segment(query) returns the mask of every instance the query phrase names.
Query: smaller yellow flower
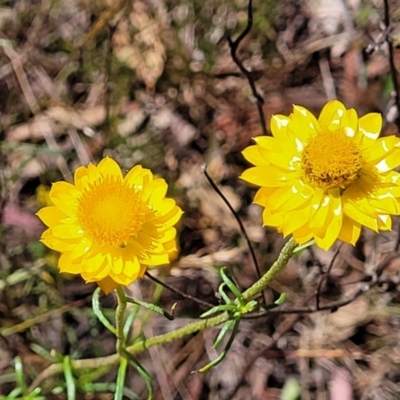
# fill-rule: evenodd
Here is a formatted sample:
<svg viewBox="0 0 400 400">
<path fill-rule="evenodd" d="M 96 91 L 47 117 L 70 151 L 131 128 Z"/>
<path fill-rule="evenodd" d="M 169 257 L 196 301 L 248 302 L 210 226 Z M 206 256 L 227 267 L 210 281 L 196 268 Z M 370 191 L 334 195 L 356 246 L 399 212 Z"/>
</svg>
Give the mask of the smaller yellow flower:
<svg viewBox="0 0 400 400">
<path fill-rule="evenodd" d="M 36 195 L 37 201 L 40 206 L 52 206 L 53 204 L 51 201 L 49 196 L 50 190 L 47 186 L 41 184 L 41 185 L 38 186 L 36 190 Z"/>
<path fill-rule="evenodd" d="M 151 171 L 138 165 L 133 167 L 124 177 L 118 164 L 112 159 L 107 157 L 96 166 L 90 163 L 87 167 L 80 166 L 74 173 L 74 184 L 59 182 L 53 184 L 49 196 L 54 206 L 42 208 L 37 214 L 48 228 L 42 235 L 41 240 L 48 247 L 61 253 L 59 261 L 60 272 L 80 274 L 86 282 L 96 282 L 107 293 L 119 285 L 127 286 L 143 275 L 147 267 L 154 267 L 168 264 L 171 256 L 176 253 L 176 230 L 174 226 L 180 219 L 182 212 L 173 199 L 165 198 L 168 184 L 162 179 L 153 177 Z"/>
<path fill-rule="evenodd" d="M 294 106 L 291 116 L 276 115 L 272 117 L 271 124 L 272 137 L 255 137 L 256 145 L 250 146 L 243 151 L 243 156 L 255 166 L 248 169 L 240 176 L 244 180 L 260 187 L 253 201 L 264 208 L 262 219 L 265 225 L 274 226 L 286 236 L 291 234 L 300 245 L 314 238 L 318 246 L 326 250 L 330 248 L 337 239 L 354 244 L 360 235 L 362 225 L 377 232 L 391 229 L 391 215 L 400 215 L 400 174 L 394 170 L 400 165 L 400 139 L 394 136 L 379 138 L 382 122 L 381 116 L 375 112 L 359 118 L 354 109 L 346 109 L 342 103 L 335 100 L 326 104 L 317 120 L 308 110 L 300 106 Z"/>
</svg>

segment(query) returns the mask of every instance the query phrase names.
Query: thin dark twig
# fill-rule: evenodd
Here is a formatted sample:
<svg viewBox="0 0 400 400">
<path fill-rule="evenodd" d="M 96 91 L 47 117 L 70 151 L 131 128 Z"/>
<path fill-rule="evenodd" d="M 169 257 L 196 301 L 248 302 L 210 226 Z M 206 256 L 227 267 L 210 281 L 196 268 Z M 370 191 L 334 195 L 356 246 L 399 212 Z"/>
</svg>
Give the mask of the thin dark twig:
<svg viewBox="0 0 400 400">
<path fill-rule="evenodd" d="M 255 98 L 263 134 L 267 135 L 266 123 L 264 113 L 262 107 L 264 103 L 264 99 L 258 92 L 256 88 L 255 83 L 254 77 L 251 71 L 247 70 L 239 59 L 236 53 L 239 46 L 241 42 L 249 33 L 252 27 L 253 19 L 252 0 L 249 0 L 248 5 L 248 18 L 246 27 L 234 42 L 228 35 L 227 39 L 229 44 L 231 57 L 242 73 L 246 78 L 249 83 L 252 93 Z"/>
<path fill-rule="evenodd" d="M 214 307 L 215 305 L 202 300 L 195 297 L 187 294 L 165 283 L 152 275 L 147 271 L 146 270 L 145 274 L 148 278 L 167 289 L 179 295 L 184 298 L 189 299 L 201 305 L 205 306 L 209 308 Z"/>
<path fill-rule="evenodd" d="M 248 314 L 241 317 L 244 319 L 254 319 L 264 317 L 270 314 L 308 314 L 326 310 L 336 311 L 340 308 L 349 304 L 355 300 L 356 298 L 371 288 L 367 285 L 363 285 L 358 288 L 350 295 L 342 299 L 337 300 L 323 305 L 318 307 L 314 305 L 299 307 L 291 307 L 283 305 L 266 311 L 262 311 L 254 314 Z"/>
<path fill-rule="evenodd" d="M 375 42 L 375 41 L 369 33 L 367 33 L 367 35 L 371 41 L 371 43 L 366 47 L 365 52 L 370 55 L 371 54 L 376 51 L 378 51 L 387 40 L 389 35 L 393 29 L 393 27 L 389 25 L 384 31 L 378 41 Z"/>
<path fill-rule="evenodd" d="M 233 208 L 227 199 L 209 175 L 206 168 L 206 164 L 201 167 L 206 178 L 214 190 L 221 198 L 227 206 L 239 225 L 240 230 L 246 241 L 249 249 L 252 260 L 257 272 L 259 280 L 261 277 L 261 273 L 253 247 L 248 236 L 248 235 L 240 218 L 236 211 Z M 263 305 L 266 306 L 266 301 L 264 291 L 263 294 Z"/>
<path fill-rule="evenodd" d="M 167 319 L 171 321 L 175 319 L 173 312 L 171 313 L 168 312 L 163 309 L 160 308 L 159 310 L 161 311 L 163 316 Z M 129 303 L 140 306 L 143 305 L 143 302 L 139 301 L 136 299 L 130 297 L 126 297 L 126 301 Z"/>
<path fill-rule="evenodd" d="M 389 52 L 389 62 L 392 82 L 393 84 L 393 88 L 395 92 L 395 102 L 397 109 L 397 117 L 395 121 L 397 128 L 400 133 L 400 94 L 399 87 L 397 79 L 397 73 L 394 61 L 394 47 L 390 35 L 387 35 L 386 40 L 388 44 Z M 389 4 L 388 0 L 384 0 L 384 14 L 385 12 L 384 21 L 386 30 L 390 30 L 391 23 L 390 22 L 390 13 Z"/>
<path fill-rule="evenodd" d="M 342 245 L 341 243 L 332 258 L 325 274 L 321 276 L 316 292 L 316 310 L 320 310 L 320 295 L 323 283 L 327 280 L 328 277 L 333 266 L 334 262 L 338 256 L 339 255 Z"/>
<path fill-rule="evenodd" d="M 394 251 L 398 251 L 399 250 L 400 242 L 400 227 L 398 227 L 397 232 L 397 238 L 393 249 Z"/>
</svg>

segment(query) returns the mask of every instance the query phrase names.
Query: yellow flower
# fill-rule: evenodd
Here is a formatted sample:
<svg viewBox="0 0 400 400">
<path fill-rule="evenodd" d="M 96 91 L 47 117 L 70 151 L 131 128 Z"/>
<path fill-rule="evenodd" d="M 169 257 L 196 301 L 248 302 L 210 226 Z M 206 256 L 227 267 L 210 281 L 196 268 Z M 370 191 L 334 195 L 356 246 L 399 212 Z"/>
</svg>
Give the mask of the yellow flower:
<svg viewBox="0 0 400 400">
<path fill-rule="evenodd" d="M 37 214 L 48 228 L 42 235 L 41 240 L 48 247 L 61 253 L 59 263 L 60 272 L 80 274 L 86 282 L 96 282 L 107 293 L 119 285 L 127 286 L 144 274 L 147 266 L 152 267 L 169 263 L 170 254 L 176 251 L 176 231 L 174 227 L 183 213 L 173 199 L 165 198 L 167 184 L 163 179 L 153 178 L 151 171 L 138 165 L 133 167 L 124 177 L 118 164 L 112 158 L 105 158 L 96 166 L 90 163 L 87 167 L 80 166 L 74 173 L 74 184 L 63 182 L 54 183 L 50 192 L 50 198 L 55 206 L 42 208 Z"/>
<path fill-rule="evenodd" d="M 50 191 L 48 187 L 42 184 L 38 186 L 36 190 L 36 196 L 38 204 L 42 206 L 51 206 L 53 205 L 50 199 L 49 194 Z"/>
<path fill-rule="evenodd" d="M 358 119 L 355 109 L 347 109 L 340 101 L 331 101 L 326 104 L 317 120 L 308 110 L 300 106 L 294 106 L 291 116 L 276 115 L 272 117 L 271 124 L 272 137 L 255 137 L 256 145 L 250 146 L 243 151 L 244 157 L 255 166 L 244 171 L 241 178 L 260 187 L 253 202 L 265 208 L 262 217 L 264 225 L 274 226 L 286 236 L 291 234 L 300 245 L 314 238 L 318 246 L 326 250 L 330 248 L 337 239 L 354 244 L 360 236 L 361 227 L 365 226 L 375 231 L 391 229 L 391 215 L 400 215 L 400 174 L 392 170 L 400 165 L 400 139 L 394 136 L 378 138 L 382 124 L 382 117 L 376 113 L 370 113 Z"/>
</svg>

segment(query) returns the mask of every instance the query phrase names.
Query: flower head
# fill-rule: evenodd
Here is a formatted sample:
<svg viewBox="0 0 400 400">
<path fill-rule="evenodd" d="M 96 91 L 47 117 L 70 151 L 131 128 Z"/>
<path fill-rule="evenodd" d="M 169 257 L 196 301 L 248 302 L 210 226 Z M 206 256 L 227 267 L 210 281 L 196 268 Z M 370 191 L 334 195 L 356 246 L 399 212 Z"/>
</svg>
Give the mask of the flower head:
<svg viewBox="0 0 400 400">
<path fill-rule="evenodd" d="M 126 286 L 144 274 L 147 266 L 152 267 L 169 263 L 170 255 L 176 251 L 176 231 L 174 226 L 181 217 L 182 212 L 173 199 L 165 198 L 168 184 L 162 179 L 153 177 L 151 171 L 138 165 L 133 167 L 124 177 L 118 164 L 112 158 L 105 158 L 96 166 L 90 163 L 87 167 L 80 166 L 74 173 L 74 184 L 63 182 L 54 183 L 49 195 L 54 206 L 42 208 L 36 215 L 49 227 L 42 235 L 41 240 L 48 247 L 61 253 L 59 261 L 60 272 L 80 274 L 86 282 L 97 282 L 102 289 L 108 293 L 118 285 Z"/>
<path fill-rule="evenodd" d="M 272 117 L 271 124 L 272 137 L 263 136 L 255 138 L 256 145 L 250 146 L 243 151 L 244 157 L 255 166 L 244 171 L 241 178 L 260 187 L 253 201 L 264 208 L 262 217 L 264 225 L 274 226 L 286 236 L 291 234 L 300 245 L 314 238 L 318 246 L 328 250 L 337 239 L 354 244 L 360 236 L 361 227 L 365 226 L 375 231 L 391 229 L 391 215 L 400 215 L 400 174 L 393 170 L 400 165 L 400 139 L 394 136 L 379 138 L 382 122 L 381 114 L 371 113 L 359 118 L 354 109 L 347 109 L 340 101 L 331 101 L 326 104 L 317 120 L 308 110 L 300 106 L 294 106 L 291 116 L 276 115 Z"/>
</svg>

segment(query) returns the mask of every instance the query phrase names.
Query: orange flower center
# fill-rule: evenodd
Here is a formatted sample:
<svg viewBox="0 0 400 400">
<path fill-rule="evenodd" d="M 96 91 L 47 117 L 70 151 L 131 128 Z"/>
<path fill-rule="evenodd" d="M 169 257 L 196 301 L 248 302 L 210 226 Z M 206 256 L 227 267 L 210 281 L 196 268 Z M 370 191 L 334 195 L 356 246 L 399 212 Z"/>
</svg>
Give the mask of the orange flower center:
<svg viewBox="0 0 400 400">
<path fill-rule="evenodd" d="M 317 136 L 310 139 L 303 151 L 301 162 L 301 166 L 304 180 L 312 186 L 318 187 L 324 190 L 332 188 L 346 188 L 355 180 L 359 177 L 363 164 L 363 160 L 361 152 L 354 139 L 344 134 L 342 130 L 332 131 L 321 131 Z"/>
<path fill-rule="evenodd" d="M 89 238 L 96 244 L 100 246 L 110 246 L 125 247 L 129 238 L 137 233 L 141 228 L 145 220 L 145 213 L 146 207 L 141 198 L 140 194 L 134 188 L 126 186 L 122 181 L 116 181 L 111 178 L 105 178 L 95 183 L 85 190 L 79 202 L 77 213 L 78 222 Z"/>
</svg>

